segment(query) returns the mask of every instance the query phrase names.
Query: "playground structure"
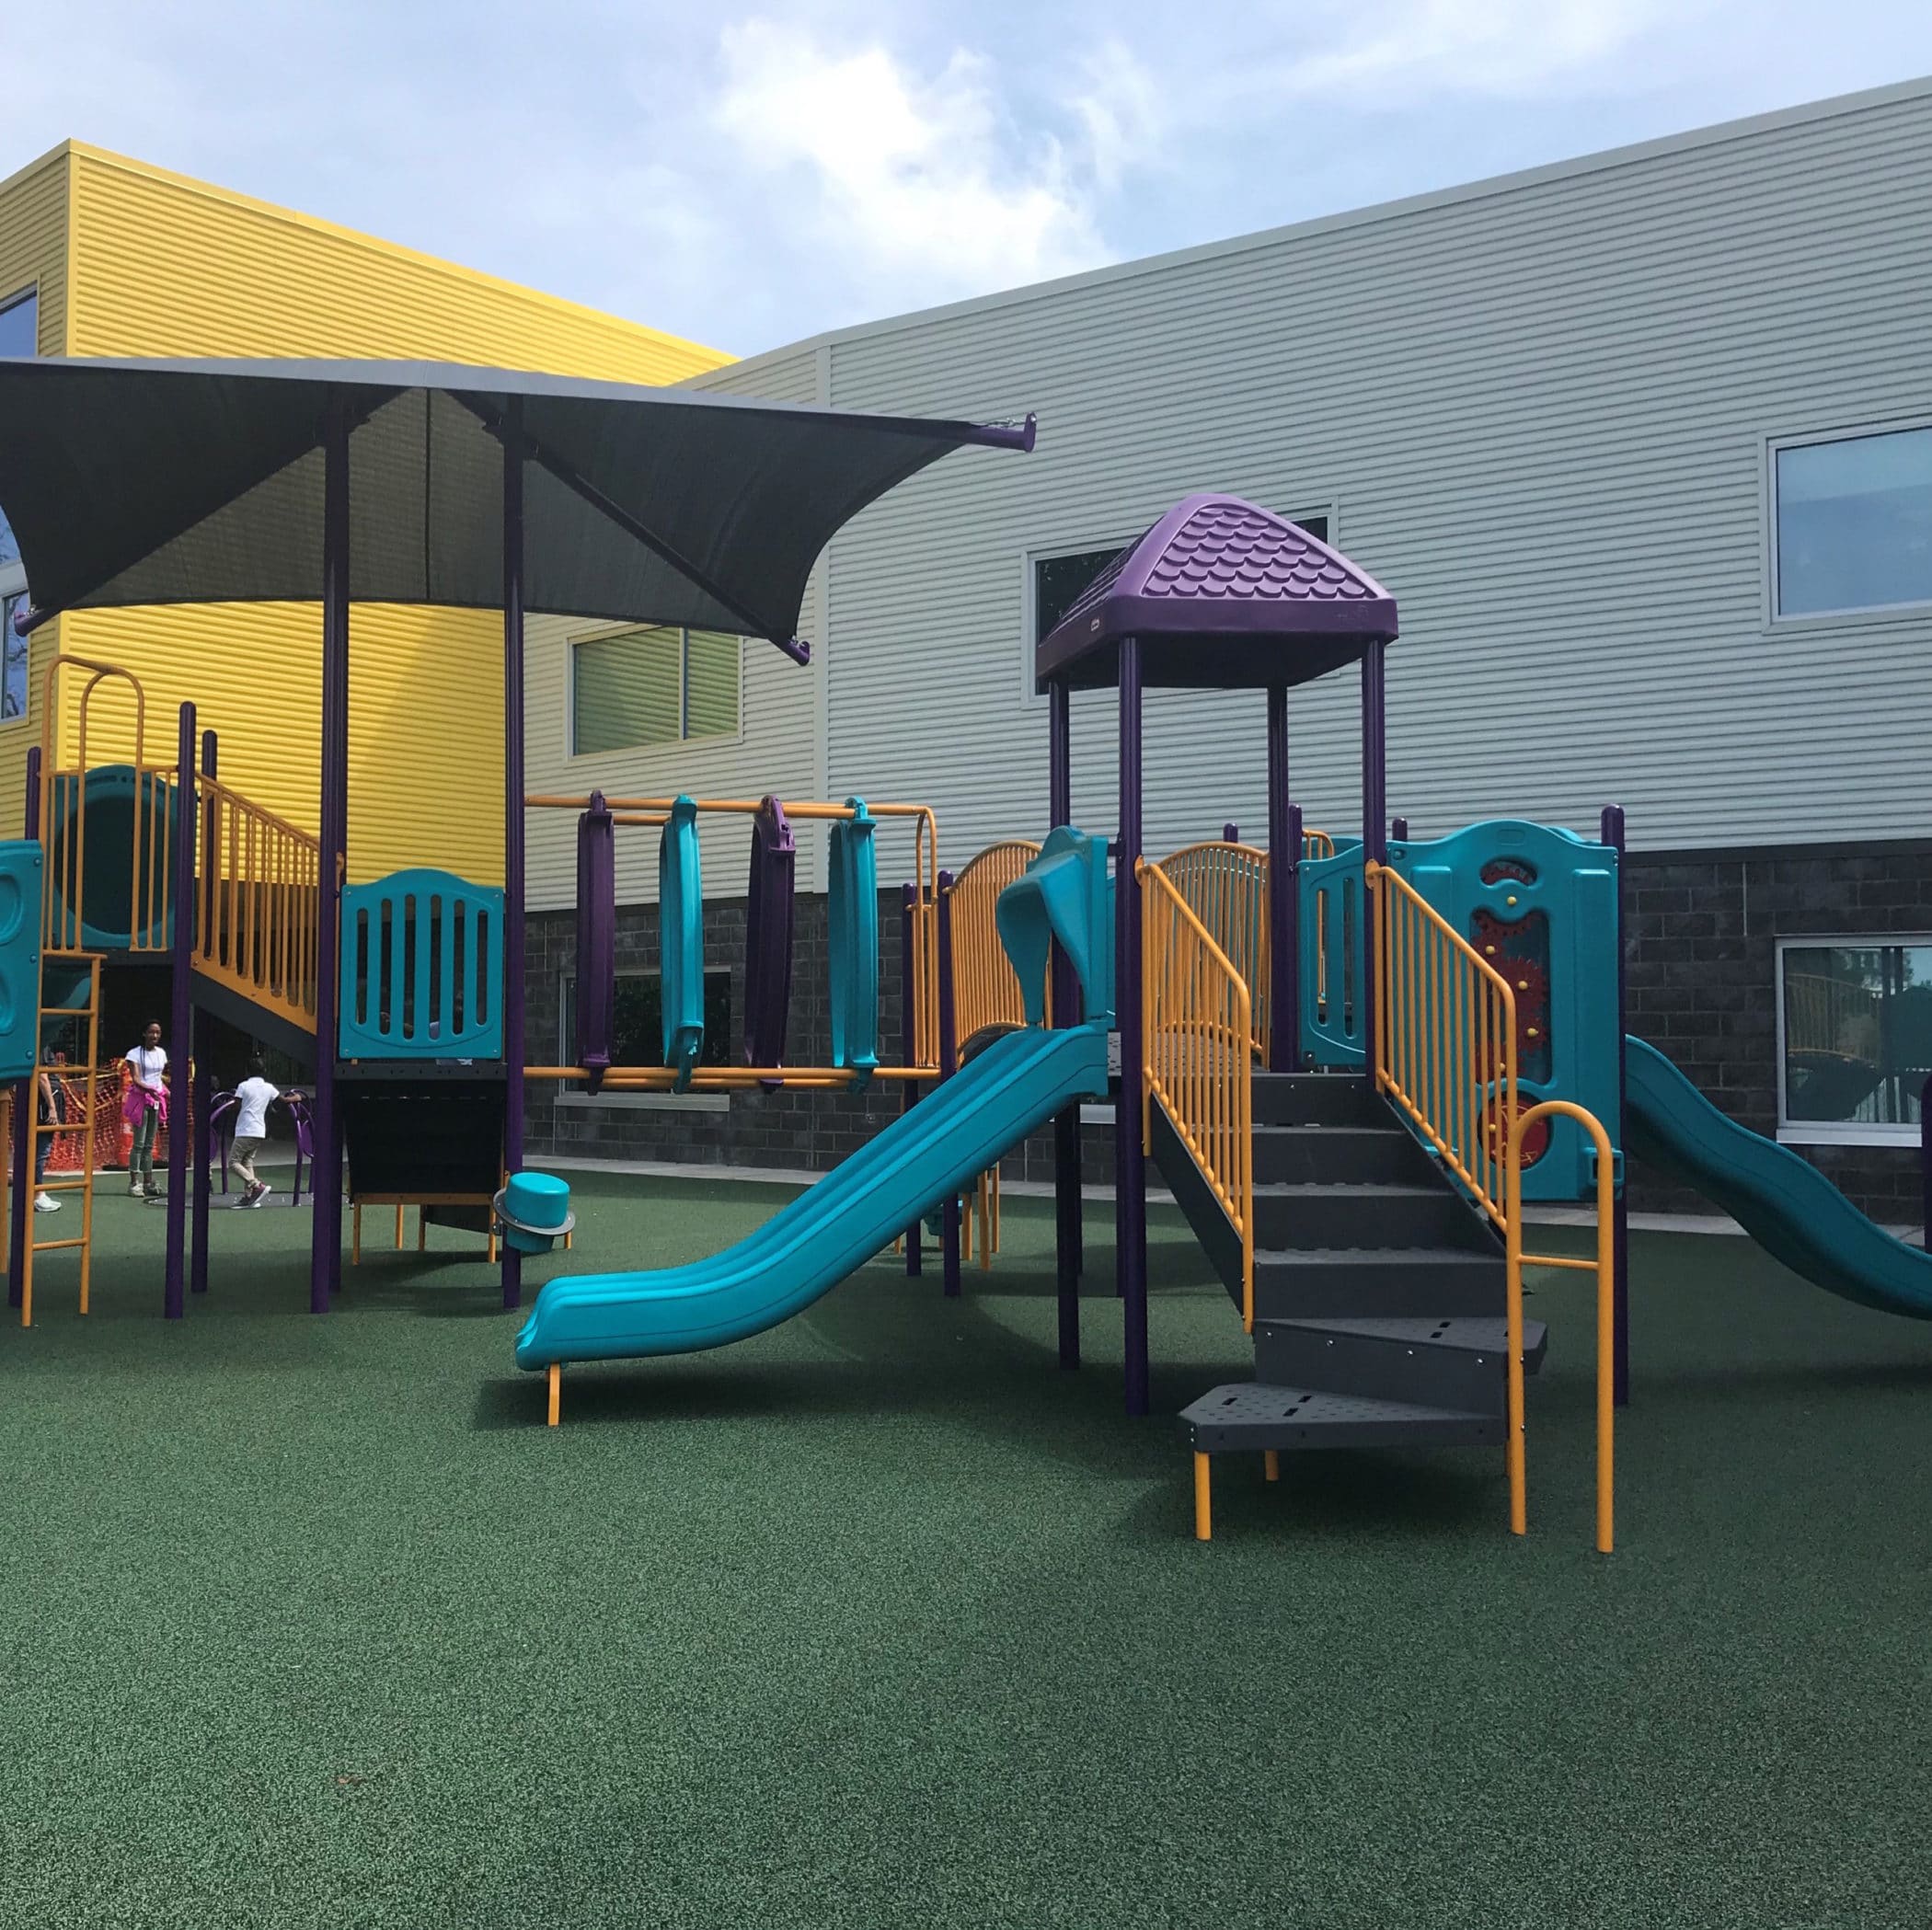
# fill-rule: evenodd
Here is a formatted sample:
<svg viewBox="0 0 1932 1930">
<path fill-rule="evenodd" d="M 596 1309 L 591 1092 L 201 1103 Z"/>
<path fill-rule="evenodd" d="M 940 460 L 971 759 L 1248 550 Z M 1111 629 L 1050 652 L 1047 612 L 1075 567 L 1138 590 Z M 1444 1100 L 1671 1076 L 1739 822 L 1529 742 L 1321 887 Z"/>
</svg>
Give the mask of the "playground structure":
<svg viewBox="0 0 1932 1930">
<path fill-rule="evenodd" d="M 790 624 L 824 538 L 881 489 L 957 446 L 1030 447 L 1033 430 L 866 419 L 457 370 L 59 363 L 0 369 L 0 416 L 26 426 L 0 453 L 0 481 L 50 613 L 167 593 L 275 597 L 294 593 L 267 540 L 306 514 L 323 568 L 323 726 L 316 835 L 227 787 L 186 704 L 171 764 L 149 755 L 140 685 L 110 663 L 54 660 L 14 897 L 41 913 L 0 921 L 0 1073 L 24 1083 L 36 1057 L 23 1012 L 98 1022 L 101 968 L 123 957 L 167 960 L 177 1060 L 193 1064 L 186 1132 L 170 1138 L 166 1313 L 207 1283 L 208 1068 L 191 1057 L 195 1012 L 225 1015 L 315 1067 L 313 1309 L 339 1285 L 343 1154 L 351 1201 L 452 1216 L 487 1234 L 522 1156 L 523 1086 L 534 1077 L 615 1091 L 900 1084 L 903 1116 L 739 1247 L 674 1271 L 561 1275 L 547 1283 L 516 1339 L 517 1364 L 546 1374 L 554 1425 L 566 1364 L 718 1347 L 787 1319 L 895 1241 L 919 1271 L 923 1221 L 938 1213 L 946 1292 L 960 1291 L 963 1192 L 975 1191 L 982 1261 L 997 1241 L 997 1161 L 1036 1130 L 1053 1125 L 1060 1363 L 1080 1364 L 1079 1107 L 1115 1096 L 1115 1245 L 1129 1413 L 1148 1411 L 1146 1162 L 1164 1176 L 1253 1338 L 1255 1378 L 1208 1391 L 1182 1414 L 1194 1455 L 1197 1534 L 1210 1534 L 1212 1457 L 1332 1446 L 1505 1444 L 1512 1529 L 1525 1528 L 1524 1385 L 1547 1340 L 1522 1306 L 1526 1266 L 1589 1270 L 1597 1287 L 1598 1547 L 1612 1546 L 1612 1416 L 1627 1377 L 1621 1160 L 1624 1140 L 1677 1162 L 1820 1284 L 1889 1310 L 1932 1315 L 1932 1262 L 1792 1179 L 1794 1157 L 1720 1121 L 1672 1070 L 1628 1049 L 1622 1026 L 1618 811 L 1595 840 L 1516 820 L 1414 842 L 1386 820 L 1384 657 L 1397 633 L 1394 599 L 1343 556 L 1278 516 L 1232 497 L 1189 497 L 1114 559 L 1037 648 L 1035 679 L 1049 699 L 1051 823 L 1041 843 L 1009 842 L 948 874 L 925 806 L 783 799 L 524 796 L 522 615 L 533 582 L 546 606 L 739 625 L 804 661 Z M 359 567 L 354 588 L 371 600 L 483 602 L 499 563 L 505 639 L 505 864 L 500 888 L 420 867 L 351 883 L 346 863 L 351 443 L 361 434 L 388 452 L 365 522 L 425 533 Z M 1266 690 L 1267 842 L 1225 837 L 1152 862 L 1142 848 L 1143 700 L 1149 687 Z M 531 807 L 579 813 L 579 982 L 574 1063 L 530 1065 L 523 1032 L 523 819 Z M 752 823 L 742 1063 L 705 1064 L 700 815 L 742 815 Z M 1359 838 L 1305 831 L 1289 787 L 1289 691 L 1349 668 L 1362 686 L 1363 824 Z M 661 1063 L 613 1064 L 615 840 L 620 827 L 660 833 Z M 796 821 L 829 825 L 832 1026 L 828 1063 L 786 1063 Z M 202 520 L 185 534 L 132 482 L 84 543 L 73 477 L 110 475 L 123 414 L 161 451 L 193 451 Z M 1074 691 L 1112 690 L 1119 721 L 1119 831 L 1107 842 L 1070 824 Z M 903 888 L 901 1055 L 882 1055 L 876 832 L 894 817 L 914 825 L 915 878 Z M 1524 1251 L 1525 1201 L 1593 1200 L 1599 1235 L 1591 1259 Z M 132 704 L 132 753 L 95 763 L 86 712 L 102 687 Z M 548 525 L 577 519 L 549 573 L 523 554 L 525 487 L 540 477 Z M 29 1315 L 34 1244 L 25 1236 L 27 1132 L 15 1133 L 13 1290 Z M 54 677 L 85 673 L 75 760 L 59 762 Z M 504 1304 L 518 1304 L 528 1230 L 501 1246 Z M 40 464 L 78 424 L 101 461 Z M 263 473 L 294 477 L 249 538 Z M 738 515 L 744 464 L 760 465 L 760 515 Z"/>
</svg>

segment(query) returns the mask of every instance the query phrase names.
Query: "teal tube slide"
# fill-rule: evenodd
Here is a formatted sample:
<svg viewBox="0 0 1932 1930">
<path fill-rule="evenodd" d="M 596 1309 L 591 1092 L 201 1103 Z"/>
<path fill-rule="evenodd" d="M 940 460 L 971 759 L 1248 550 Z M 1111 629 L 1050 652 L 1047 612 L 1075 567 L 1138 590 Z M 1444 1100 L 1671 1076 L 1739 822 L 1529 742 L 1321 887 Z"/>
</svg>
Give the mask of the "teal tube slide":
<svg viewBox="0 0 1932 1930">
<path fill-rule="evenodd" d="M 1661 1051 L 1634 1037 L 1627 1040 L 1626 1143 L 1639 1158 L 1678 1175 L 1731 1214 L 1774 1258 L 1816 1285 L 1862 1305 L 1912 1317 L 1932 1319 L 1932 1254 L 1895 1239 L 1857 1211 L 1823 1175 L 1795 1153 L 1742 1127 L 1714 1108 Z"/>
<path fill-rule="evenodd" d="M 1001 1038 L 745 1240 L 706 1261 L 677 1269 L 560 1277 L 545 1284 L 515 1345 L 517 1366 L 540 1371 L 553 1363 L 683 1353 L 725 1345 L 776 1325 L 808 1306 L 1066 1105 L 1107 1092 L 1107 1041 L 1105 1028 L 1092 1024 L 1059 1030 L 1031 1027 Z"/>
</svg>

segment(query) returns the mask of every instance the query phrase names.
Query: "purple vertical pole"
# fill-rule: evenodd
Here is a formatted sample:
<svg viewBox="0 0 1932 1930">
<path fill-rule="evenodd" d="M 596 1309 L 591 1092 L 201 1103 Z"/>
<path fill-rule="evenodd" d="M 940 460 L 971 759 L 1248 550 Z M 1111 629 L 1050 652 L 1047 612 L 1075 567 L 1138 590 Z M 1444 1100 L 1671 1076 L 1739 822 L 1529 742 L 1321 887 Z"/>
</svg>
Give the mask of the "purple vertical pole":
<svg viewBox="0 0 1932 1930">
<path fill-rule="evenodd" d="M 171 889 L 171 988 L 170 1039 L 177 1066 L 171 1087 L 166 1214 L 165 1315 L 177 1320 L 185 1314 L 186 1246 L 194 1122 L 190 1120 L 194 1074 L 183 1078 L 181 1070 L 193 1064 L 192 956 L 196 841 L 196 712 L 192 703 L 180 706 L 176 792 L 174 869 Z"/>
<path fill-rule="evenodd" d="M 1407 817 L 1397 816 L 1391 820 L 1390 832 L 1391 838 L 1397 843 L 1407 843 L 1409 835 Z"/>
<path fill-rule="evenodd" d="M 13 1098 L 14 1126 L 11 1152 L 11 1201 L 7 1273 L 9 1307 L 19 1307 L 22 1302 L 30 1197 L 28 1185 L 33 1170 L 34 1126 L 38 1117 L 37 1090 L 41 1048 L 38 1006 L 44 993 L 38 980 L 30 989 L 36 1010 L 33 1053 L 36 1070 L 15 1086 Z M 40 838 L 40 749 L 34 745 L 28 750 L 23 837 L 30 840 Z M 43 917 L 42 906 L 35 904 L 30 914 L 38 921 Z"/>
<path fill-rule="evenodd" d="M 914 931 L 917 915 L 918 887 L 909 881 L 902 889 L 902 1032 L 903 1063 L 909 1066 L 914 1063 L 918 991 L 914 971 Z M 918 1278 L 923 1272 L 923 1224 L 916 1215 L 904 1229 L 906 1276 Z M 909 1079 L 902 1083 L 902 1111 L 909 1111 L 918 1098 L 917 1083 Z"/>
<path fill-rule="evenodd" d="M 334 398 L 325 438 L 322 652 L 315 1086 L 313 1113 L 311 1312 L 326 1313 L 340 1275 L 342 1143 L 336 1085 L 339 1032 L 339 892 L 346 862 L 349 657 L 351 615 L 349 429 L 346 405 Z"/>
<path fill-rule="evenodd" d="M 1614 1140 L 1618 1151 L 1626 1144 L 1627 1038 L 1623 864 L 1626 844 L 1625 813 L 1621 806 L 1611 805 L 1602 810 L 1601 841 L 1617 852 L 1615 933 L 1616 950 L 1616 994 L 1617 1088 Z M 1613 1210 L 1613 1290 L 1614 1310 L 1613 1372 L 1615 1405 L 1627 1406 L 1629 1396 L 1628 1345 L 1628 1209 L 1627 1183 L 1616 1189 Z"/>
<path fill-rule="evenodd" d="M 507 411 L 502 488 L 504 775 L 503 1049 L 505 1060 L 504 1166 L 512 1174 L 522 1166 L 524 1139 L 525 990 L 524 982 L 525 909 L 523 626 L 524 468 L 521 400 L 512 397 Z M 501 1245 L 502 1304 L 509 1309 L 520 1304 L 522 1255 L 507 1239 Z"/>
<path fill-rule="evenodd" d="M 1239 827 L 1236 822 L 1230 821 L 1224 823 L 1222 833 L 1222 841 L 1231 844 L 1239 843 Z"/>
<path fill-rule="evenodd" d="M 937 955 L 938 1038 L 938 1072 L 942 1081 L 957 1072 L 957 1040 L 949 895 L 955 880 L 953 873 L 941 869 L 937 878 L 936 940 Z M 948 1297 L 958 1297 L 961 1291 L 960 1262 L 960 1203 L 957 1189 L 950 1190 L 944 1202 L 942 1219 L 942 1292 Z"/>
<path fill-rule="evenodd" d="M 213 1128 L 212 1118 L 213 1076 L 206 1051 L 194 1054 L 191 1105 L 194 1127 L 190 1289 L 192 1293 L 206 1292 L 208 1284 L 211 1170 Z M 204 901 L 215 874 L 212 814 L 203 810 L 198 814 L 201 835 L 201 890 Z M 217 733 L 211 729 L 201 733 L 201 770 L 207 778 L 215 778 L 218 768 Z M 201 906 L 197 902 L 196 916 L 201 916 Z"/>
<path fill-rule="evenodd" d="M 1294 1072 L 1300 1058 L 1298 922 L 1298 869 L 1301 857 L 1300 817 L 1291 805 L 1287 695 L 1286 686 L 1270 685 L 1267 694 L 1267 756 L 1269 863 L 1270 1011 L 1269 1069 L 1275 1072 Z"/>
<path fill-rule="evenodd" d="M 1386 856 L 1386 760 L 1385 644 L 1378 639 L 1366 645 L 1362 663 L 1363 778 L 1363 833 L 1364 863 L 1385 863 Z M 1377 1000 L 1374 894 L 1363 889 L 1359 948 L 1363 991 L 1363 1032 L 1367 1076 L 1373 1088 L 1376 1076 L 1375 1027 Z"/>
<path fill-rule="evenodd" d="M 1129 1415 L 1145 1415 L 1149 1404 L 1144 1155 L 1141 1131 L 1145 1042 L 1142 1035 L 1142 891 L 1135 869 L 1143 849 L 1143 696 L 1141 651 L 1137 638 L 1123 638 L 1119 648 L 1119 828 L 1115 869 L 1117 918 L 1116 1015 L 1121 1044 L 1121 1074 L 1115 1116 L 1117 1271 L 1123 1311 L 1125 1407 Z"/>
<path fill-rule="evenodd" d="M 1058 1354 L 1061 1368 L 1072 1371 L 1080 1365 L 1081 1344 L 1078 1281 L 1082 1267 L 1082 1202 L 1079 1107 L 1075 1104 L 1064 1108 L 1053 1119 L 1053 1140 Z M 1050 730 L 1049 829 L 1059 828 L 1071 822 L 1071 751 L 1070 689 L 1057 680 L 1049 685 Z M 1079 989 L 1072 963 L 1056 943 L 1051 950 L 1053 1014 L 1056 1028 L 1067 1028 L 1079 1021 Z"/>
</svg>

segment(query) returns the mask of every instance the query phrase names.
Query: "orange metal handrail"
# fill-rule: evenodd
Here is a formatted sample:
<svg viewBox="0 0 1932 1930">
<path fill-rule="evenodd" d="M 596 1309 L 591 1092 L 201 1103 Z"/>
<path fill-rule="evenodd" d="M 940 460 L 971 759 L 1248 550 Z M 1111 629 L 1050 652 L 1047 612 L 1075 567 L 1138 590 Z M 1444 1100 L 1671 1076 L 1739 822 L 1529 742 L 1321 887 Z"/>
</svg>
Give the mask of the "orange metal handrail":
<svg viewBox="0 0 1932 1930">
<path fill-rule="evenodd" d="M 311 1031 L 316 1019 L 320 841 L 285 819 L 255 805 L 232 787 L 206 775 L 200 777 L 201 857 L 195 952 L 196 969 Z"/>
<path fill-rule="evenodd" d="M 1145 1065 L 1141 1101 L 1143 1142 L 1150 1140 L 1152 1105 L 1156 1099 L 1227 1213 L 1241 1241 L 1243 1327 L 1253 1330 L 1254 1189 L 1252 1157 L 1252 1019 L 1248 985 L 1175 884 L 1157 865 L 1140 860 L 1135 870 L 1144 896 L 1143 1023 Z"/>
<path fill-rule="evenodd" d="M 1267 853 L 1255 846 L 1222 840 L 1185 845 L 1159 861 L 1157 867 L 1175 888 L 1249 989 L 1252 1050 L 1265 1053 L 1268 1042 L 1271 944 L 1269 927 L 1269 865 Z"/>
<path fill-rule="evenodd" d="M 1508 1126 L 1516 1110 L 1518 1054 L 1513 992 L 1505 979 L 1397 873 L 1373 860 L 1365 866 L 1365 879 L 1375 904 L 1374 961 L 1375 982 L 1374 1059 L 1375 1086 L 1402 1110 L 1500 1229 L 1507 1223 Z"/>
<path fill-rule="evenodd" d="M 1332 857 L 1335 849 L 1332 835 L 1319 829 L 1304 829 L 1302 856 L 1305 860 L 1316 860 Z"/>
<path fill-rule="evenodd" d="M 1596 1279 L 1596 1548 L 1605 1555 L 1614 1551 L 1614 1347 L 1615 1343 L 1614 1156 L 1607 1132 L 1596 1117 L 1580 1105 L 1565 1100 L 1545 1100 L 1515 1115 L 1509 1136 L 1507 1228 L 1508 1414 L 1507 1459 L 1510 1487 L 1512 1533 L 1526 1534 L 1525 1398 L 1524 1383 L 1523 1271 L 1524 1265 L 1594 1272 Z M 1596 1251 L 1593 1258 L 1525 1254 L 1523 1249 L 1522 1151 L 1528 1130 L 1539 1120 L 1558 1116 L 1572 1118 L 1590 1134 L 1596 1151 Z"/>
<path fill-rule="evenodd" d="M 1591 1112 L 1569 1100 L 1547 1100 L 1519 1110 L 1515 1005 L 1511 985 L 1398 873 L 1370 861 L 1364 875 L 1375 906 L 1374 966 L 1376 988 L 1374 1063 L 1376 1086 L 1403 1111 L 1504 1235 L 1507 1276 L 1507 1461 L 1512 1533 L 1526 1532 L 1525 1412 L 1522 1279 L 1524 1265 L 1593 1271 L 1597 1278 L 1597 1547 L 1612 1550 L 1614 1455 L 1614 1156 L 1607 1132 Z M 1526 1132 L 1537 1120 L 1559 1115 L 1575 1119 L 1592 1137 L 1597 1155 L 1598 1244 L 1595 1258 L 1525 1254 L 1523 1244 L 1522 1171 Z"/>
<path fill-rule="evenodd" d="M 995 844 L 980 852 L 957 874 L 949 893 L 956 1039 L 962 1044 L 986 1025 L 1019 1025 L 1026 1023 L 1023 991 L 997 933 L 995 913 L 999 894 L 1024 873 L 1041 847 L 1030 841 L 1014 840 Z"/>
</svg>

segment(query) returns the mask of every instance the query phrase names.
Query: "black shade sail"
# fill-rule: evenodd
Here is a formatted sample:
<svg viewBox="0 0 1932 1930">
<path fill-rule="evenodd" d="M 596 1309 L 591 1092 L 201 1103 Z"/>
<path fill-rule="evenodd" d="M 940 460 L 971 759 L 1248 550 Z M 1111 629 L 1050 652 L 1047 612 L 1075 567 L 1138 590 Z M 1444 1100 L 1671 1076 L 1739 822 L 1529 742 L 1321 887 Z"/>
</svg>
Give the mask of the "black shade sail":
<svg viewBox="0 0 1932 1930">
<path fill-rule="evenodd" d="M 730 630 L 791 644 L 810 570 L 829 538 L 854 514 L 909 476 L 961 445 L 1031 448 L 1033 428 L 855 415 L 719 395 L 424 362 L 48 359 L 0 360 L 0 503 L 16 534 L 37 614 L 130 604 L 316 600 L 321 593 L 325 432 L 334 407 L 350 415 L 350 594 L 354 601 L 496 608 L 502 599 L 502 424 L 519 410 L 526 456 L 525 606 L 535 611 Z"/>
</svg>

